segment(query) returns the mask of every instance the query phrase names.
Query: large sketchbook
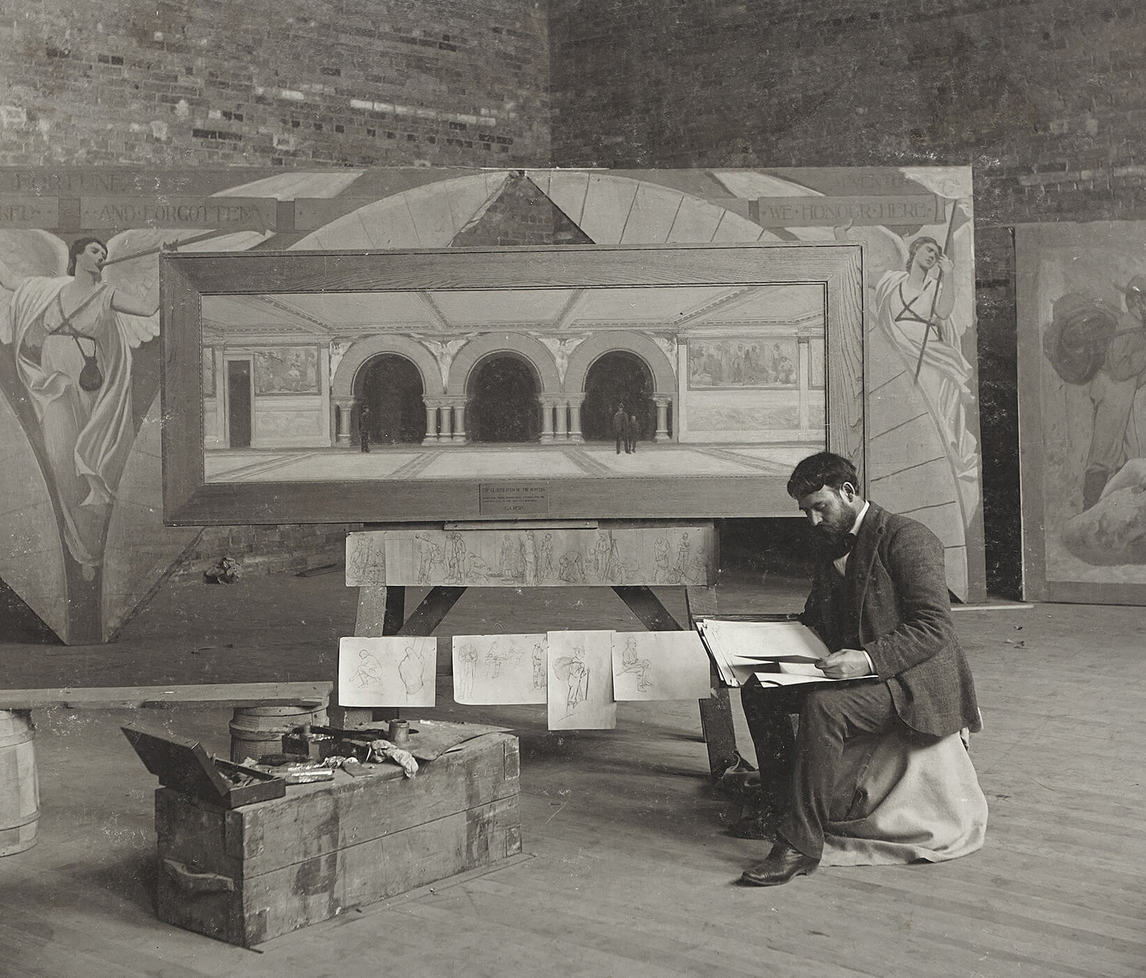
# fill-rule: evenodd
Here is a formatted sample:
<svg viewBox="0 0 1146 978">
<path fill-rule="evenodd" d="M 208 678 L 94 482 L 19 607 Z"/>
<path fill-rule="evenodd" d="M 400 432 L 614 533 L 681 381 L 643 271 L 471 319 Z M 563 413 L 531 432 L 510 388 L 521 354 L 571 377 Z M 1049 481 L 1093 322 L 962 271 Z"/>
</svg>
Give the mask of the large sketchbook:
<svg viewBox="0 0 1146 978">
<path fill-rule="evenodd" d="M 696 627 L 722 681 L 727 686 L 740 687 L 753 675 L 765 686 L 784 686 L 811 683 L 840 681 L 827 676 L 814 664 L 830 654 L 829 649 L 812 629 L 796 621 L 759 621 L 713 618 L 697 620 Z"/>
</svg>

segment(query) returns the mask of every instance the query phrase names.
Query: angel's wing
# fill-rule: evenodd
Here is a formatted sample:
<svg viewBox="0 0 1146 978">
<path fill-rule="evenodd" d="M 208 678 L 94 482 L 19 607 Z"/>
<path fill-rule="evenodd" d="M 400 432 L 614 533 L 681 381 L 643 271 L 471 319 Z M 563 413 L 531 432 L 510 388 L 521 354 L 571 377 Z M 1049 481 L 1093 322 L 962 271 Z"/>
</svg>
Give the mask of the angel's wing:
<svg viewBox="0 0 1146 978">
<path fill-rule="evenodd" d="M 0 230 L 0 259 L 18 276 L 36 276 L 57 277 L 65 274 L 67 263 L 67 246 L 60 238 L 46 231 L 45 230 Z M 13 293 L 5 289 L 0 289 L 0 342 L 10 343 L 12 339 L 8 313 L 8 306 Z"/>
<path fill-rule="evenodd" d="M 23 276 L 62 276 L 66 272 L 68 249 L 63 240 L 46 230 L 0 230 L 0 258 L 16 273 Z"/>
</svg>

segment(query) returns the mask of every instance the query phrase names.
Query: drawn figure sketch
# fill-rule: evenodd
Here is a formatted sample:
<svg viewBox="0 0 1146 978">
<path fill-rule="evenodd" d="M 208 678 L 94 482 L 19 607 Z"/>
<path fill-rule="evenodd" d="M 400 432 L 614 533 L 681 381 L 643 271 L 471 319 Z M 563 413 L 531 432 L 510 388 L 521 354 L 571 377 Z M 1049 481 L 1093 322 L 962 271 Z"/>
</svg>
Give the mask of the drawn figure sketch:
<svg viewBox="0 0 1146 978">
<path fill-rule="evenodd" d="M 542 538 L 539 548 L 538 567 L 537 571 L 539 583 L 551 583 L 555 577 L 555 571 L 553 559 L 554 546 L 552 533 L 546 532 Z"/>
<path fill-rule="evenodd" d="M 650 675 L 651 659 L 647 658 L 641 658 L 638 652 L 635 638 L 630 635 L 625 639 L 621 654 L 621 661 L 619 670 L 614 662 L 615 695 L 617 695 L 616 685 L 618 677 L 631 676 L 636 679 L 636 688 L 639 693 L 647 693 L 655 684 Z"/>
<path fill-rule="evenodd" d="M 616 705 L 613 696 L 612 669 L 612 631 L 548 632 L 548 720 L 550 729 L 611 729 L 615 727 Z"/>
<path fill-rule="evenodd" d="M 345 706 L 378 707 L 433 706 L 435 702 L 436 640 L 432 637 L 345 637 L 340 639 L 338 673 L 338 702 Z"/>
<path fill-rule="evenodd" d="M 48 274 L 27 274 L 13 266 L 28 264 L 12 253 L 10 240 L 0 241 L 0 287 L 6 292 L 7 307 L 0 316 L 0 342 L 12 364 L 39 428 L 39 439 L 33 438 L 48 483 L 56 499 L 63 542 L 70 557 L 81 566 L 84 578 L 91 580 L 102 559 L 106 525 L 115 490 L 135 437 L 132 400 L 132 349 L 158 336 L 158 282 L 150 282 L 155 298 L 140 298 L 103 280 L 103 270 L 109 248 L 97 238 L 79 238 L 66 249 L 67 274 L 62 274 L 64 243 L 48 235 L 58 249 L 56 269 L 43 269 Z"/>
<path fill-rule="evenodd" d="M 545 634 L 479 635 L 454 636 L 453 643 L 454 700 L 460 704 L 488 705 L 497 704 L 540 704 L 546 702 L 545 671 Z M 537 660 L 541 662 L 539 686 Z"/>
<path fill-rule="evenodd" d="M 416 696 L 424 687 L 426 682 L 425 669 L 425 654 L 423 649 L 416 649 L 413 645 L 407 645 L 399 665 L 399 675 L 405 687 L 408 696 Z"/>
<path fill-rule="evenodd" d="M 381 663 L 377 659 L 368 649 L 362 648 L 358 650 L 358 663 L 350 677 L 351 684 L 358 689 L 365 689 L 382 681 L 383 675 Z"/>
<path fill-rule="evenodd" d="M 710 694 L 710 670 L 708 656 L 696 631 L 659 631 L 653 632 L 613 633 L 612 663 L 614 684 L 614 698 L 619 701 L 634 700 L 686 700 L 707 698 Z"/>
<path fill-rule="evenodd" d="M 474 643 L 467 639 L 460 640 L 455 638 L 453 654 L 454 658 L 453 673 L 454 677 L 455 699 L 457 703 L 473 703 L 472 699 L 479 656 L 478 650 Z"/>
<path fill-rule="evenodd" d="M 346 545 L 346 582 L 348 586 L 379 586 L 386 584 L 386 554 L 384 545 L 380 542 L 380 538 L 371 533 L 354 533 L 347 536 Z"/>
</svg>

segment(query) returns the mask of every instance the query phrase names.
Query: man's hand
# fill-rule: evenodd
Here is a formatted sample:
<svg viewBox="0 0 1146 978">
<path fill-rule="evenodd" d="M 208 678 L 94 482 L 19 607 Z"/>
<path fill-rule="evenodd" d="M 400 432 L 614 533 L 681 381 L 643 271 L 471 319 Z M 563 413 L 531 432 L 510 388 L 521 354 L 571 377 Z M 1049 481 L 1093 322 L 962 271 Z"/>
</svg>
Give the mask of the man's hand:
<svg viewBox="0 0 1146 978">
<path fill-rule="evenodd" d="M 860 678 L 870 674 L 870 669 L 868 657 L 864 651 L 855 649 L 841 649 L 820 660 L 815 663 L 816 667 L 822 670 L 829 678 L 842 680 Z"/>
</svg>

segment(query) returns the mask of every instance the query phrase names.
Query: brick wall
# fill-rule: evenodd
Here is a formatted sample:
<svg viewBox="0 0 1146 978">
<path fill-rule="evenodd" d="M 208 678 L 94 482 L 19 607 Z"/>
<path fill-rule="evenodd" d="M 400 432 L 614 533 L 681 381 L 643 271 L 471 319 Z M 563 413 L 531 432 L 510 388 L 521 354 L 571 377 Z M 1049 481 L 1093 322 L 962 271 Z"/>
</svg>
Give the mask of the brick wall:
<svg viewBox="0 0 1146 978">
<path fill-rule="evenodd" d="M 551 0 L 552 152 L 556 164 L 649 167 L 973 164 L 976 189 L 980 387 L 989 586 L 996 592 L 1017 594 L 1021 577 L 1019 513 L 1012 223 L 1051 220 L 1136 219 L 1146 217 L 1146 90 L 1140 78 L 1146 45 L 1146 5 L 1127 0 L 599 0 Z"/>
<path fill-rule="evenodd" d="M 249 0 L 90 0 L 86 3 L 38 0 L 0 9 L 0 165 L 99 164 L 310 166 L 464 165 L 473 166 L 539 165 L 549 162 L 547 11 L 537 0 Z M 246 574 L 301 571 L 341 558 L 346 526 L 256 526 L 207 528 L 171 577 L 196 580 L 225 554 L 238 558 Z"/>
<path fill-rule="evenodd" d="M 0 163 L 90 163 L 334 165 L 547 163 L 548 159 L 547 24 L 544 8 L 532 0 L 243 0 L 89 0 L 85 3 L 41 0 L 6 5 L 0 17 Z"/>
</svg>

